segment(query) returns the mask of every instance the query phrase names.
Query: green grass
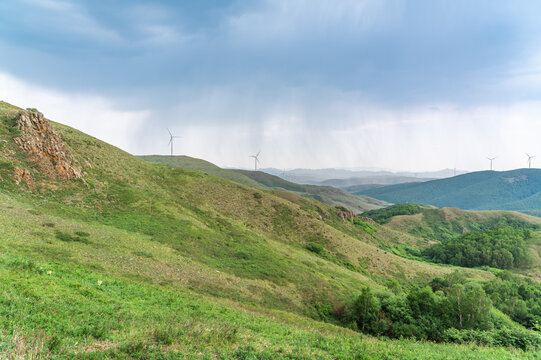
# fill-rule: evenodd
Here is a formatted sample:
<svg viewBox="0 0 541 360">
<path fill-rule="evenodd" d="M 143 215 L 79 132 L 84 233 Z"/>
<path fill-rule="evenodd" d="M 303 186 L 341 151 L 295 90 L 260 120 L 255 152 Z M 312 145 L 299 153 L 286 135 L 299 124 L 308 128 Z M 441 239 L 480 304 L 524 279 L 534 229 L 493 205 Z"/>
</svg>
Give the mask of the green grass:
<svg viewBox="0 0 541 360">
<path fill-rule="evenodd" d="M 0 259 L 0 274 L 4 280 L 0 283 L 0 313 L 2 337 L 0 344 L 0 354 L 23 355 L 33 354 L 42 358 L 116 359 L 129 358 L 154 359 L 199 358 L 243 359 L 252 358 L 277 359 L 285 357 L 293 359 L 390 359 L 398 357 L 404 359 L 492 359 L 535 358 L 535 354 L 510 349 L 481 347 L 470 345 L 442 345 L 404 340 L 391 341 L 366 338 L 352 331 L 331 325 L 320 323 L 292 314 L 242 306 L 232 302 L 205 297 L 189 291 L 106 276 L 78 267 L 55 262 L 43 263 L 23 258 L 3 255 Z"/>
</svg>

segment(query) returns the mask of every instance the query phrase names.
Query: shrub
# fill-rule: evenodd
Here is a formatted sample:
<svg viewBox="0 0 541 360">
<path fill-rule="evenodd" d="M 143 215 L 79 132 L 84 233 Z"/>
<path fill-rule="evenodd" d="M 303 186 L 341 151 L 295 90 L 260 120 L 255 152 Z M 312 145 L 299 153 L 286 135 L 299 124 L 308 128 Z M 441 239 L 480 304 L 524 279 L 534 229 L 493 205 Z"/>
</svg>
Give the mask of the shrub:
<svg viewBox="0 0 541 360">
<path fill-rule="evenodd" d="M 415 214 L 420 213 L 422 208 L 420 205 L 416 204 L 404 203 L 406 204 L 398 204 L 383 208 L 374 210 L 367 211 L 361 214 L 363 217 L 367 217 L 372 219 L 380 224 L 387 223 L 392 217 L 400 215 L 411 215 Z"/>
<path fill-rule="evenodd" d="M 313 242 L 308 242 L 306 245 L 306 249 L 312 252 L 320 255 L 324 253 L 324 247 L 320 244 Z"/>
<path fill-rule="evenodd" d="M 86 237 L 82 237 L 78 235 L 72 235 L 68 233 L 57 230 L 55 233 L 56 238 L 62 241 L 67 242 L 76 242 L 89 243 L 88 239 Z"/>
</svg>

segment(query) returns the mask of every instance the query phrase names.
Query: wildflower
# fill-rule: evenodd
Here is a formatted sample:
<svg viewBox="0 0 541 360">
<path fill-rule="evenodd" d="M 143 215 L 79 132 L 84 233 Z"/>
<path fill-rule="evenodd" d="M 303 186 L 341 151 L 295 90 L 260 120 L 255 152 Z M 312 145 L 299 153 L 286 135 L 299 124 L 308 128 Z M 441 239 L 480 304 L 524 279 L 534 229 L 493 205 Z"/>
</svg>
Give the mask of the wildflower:
<svg viewBox="0 0 541 360">
<path fill-rule="evenodd" d="M 51 275 L 52 273 L 51 269 L 50 271 L 49 269 L 47 272 L 47 275 Z"/>
<path fill-rule="evenodd" d="M 98 280 L 97 283 L 98 286 L 101 286 L 102 282 L 103 284 L 102 280 Z"/>
</svg>

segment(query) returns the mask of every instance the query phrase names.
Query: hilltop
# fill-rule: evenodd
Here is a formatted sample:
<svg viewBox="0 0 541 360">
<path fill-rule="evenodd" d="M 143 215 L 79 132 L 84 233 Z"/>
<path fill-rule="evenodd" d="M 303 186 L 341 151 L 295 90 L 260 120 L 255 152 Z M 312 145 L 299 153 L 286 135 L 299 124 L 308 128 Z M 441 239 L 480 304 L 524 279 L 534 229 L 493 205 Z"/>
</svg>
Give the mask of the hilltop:
<svg viewBox="0 0 541 360">
<path fill-rule="evenodd" d="M 370 358 L 433 358 L 442 354 L 447 358 L 470 356 L 487 359 L 520 356 L 533 358 L 538 336 L 493 306 L 488 308 L 493 333 L 479 333 L 494 345 L 515 346 L 518 350 L 472 345 L 445 345 L 404 340 L 389 340 L 360 336 L 362 317 L 355 317 L 357 295 L 366 293 L 376 304 L 402 304 L 408 308 L 393 308 L 411 314 L 411 323 L 397 323 L 395 327 L 370 328 L 369 334 L 382 335 L 377 328 L 398 331 L 392 336 L 425 339 L 426 331 L 411 299 L 426 298 L 426 293 L 416 296 L 418 289 L 429 292 L 435 309 L 453 298 L 444 298 L 427 288 L 437 277 L 454 283 L 470 297 L 482 283 L 490 285 L 499 272 L 430 263 L 401 254 L 400 249 L 421 250 L 434 241 L 358 216 L 342 207 L 336 207 L 288 191 L 249 186 L 239 181 L 264 181 L 239 172 L 237 182 L 197 170 L 182 169 L 150 163 L 67 126 L 50 121 L 35 109 L 23 110 L 0 101 L 0 273 L 3 280 L 0 286 L 0 332 L 2 336 L 0 355 L 49 358 L 108 358 L 173 359 L 194 355 L 211 358 L 352 358 L 361 355 Z M 438 328 L 438 341 L 459 341 L 471 329 L 452 330 Z M 508 338 L 523 342 L 508 343 Z M 451 312 L 450 322 L 457 321 Z"/>
<path fill-rule="evenodd" d="M 472 210 L 509 210 L 524 211 L 541 209 L 541 169 L 519 169 L 501 172 L 495 171 L 484 171 L 465 174 L 450 178 L 429 181 L 421 183 L 402 184 L 362 190 L 354 192 L 358 194 L 366 195 L 392 203 L 415 203 L 426 204 L 441 207 L 454 207 Z"/>
<path fill-rule="evenodd" d="M 364 211 L 378 208 L 389 205 L 385 202 L 373 199 L 367 196 L 358 196 L 336 188 L 329 186 L 303 185 L 287 181 L 277 176 L 260 171 L 237 170 L 229 169 L 223 169 L 207 161 L 186 156 L 167 156 L 151 155 L 149 156 L 138 156 L 143 160 L 158 164 L 174 167 L 201 171 L 239 183 L 260 188 L 280 190 L 286 190 L 305 197 L 309 197 L 333 206 L 344 206 L 356 213 L 360 213 Z"/>
</svg>

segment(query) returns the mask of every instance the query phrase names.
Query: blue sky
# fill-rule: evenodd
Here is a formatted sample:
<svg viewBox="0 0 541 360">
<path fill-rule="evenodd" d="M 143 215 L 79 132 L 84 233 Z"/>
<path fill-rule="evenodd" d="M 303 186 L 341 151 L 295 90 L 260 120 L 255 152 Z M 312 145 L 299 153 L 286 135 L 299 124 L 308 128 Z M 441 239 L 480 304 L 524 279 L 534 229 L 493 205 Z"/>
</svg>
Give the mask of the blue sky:
<svg viewBox="0 0 541 360">
<path fill-rule="evenodd" d="M 387 1 L 383 0 L 211 1 L 112 1 L 8 0 L 0 3 L 0 99 L 25 107 L 38 107 L 49 118 L 75 127 L 135 154 L 168 153 L 166 126 L 182 137 L 177 143 L 178 153 L 207 159 L 223 166 L 250 167 L 249 155 L 261 150 L 262 166 L 285 168 L 306 167 L 374 167 L 416 171 L 454 168 L 477 170 L 488 167 L 487 156 L 497 156 L 496 169 L 523 167 L 526 163 L 525 151 L 541 155 L 541 143 L 536 136 L 541 128 L 541 25 L 538 20 L 541 4 L 533 1 Z"/>
</svg>

